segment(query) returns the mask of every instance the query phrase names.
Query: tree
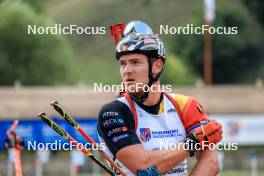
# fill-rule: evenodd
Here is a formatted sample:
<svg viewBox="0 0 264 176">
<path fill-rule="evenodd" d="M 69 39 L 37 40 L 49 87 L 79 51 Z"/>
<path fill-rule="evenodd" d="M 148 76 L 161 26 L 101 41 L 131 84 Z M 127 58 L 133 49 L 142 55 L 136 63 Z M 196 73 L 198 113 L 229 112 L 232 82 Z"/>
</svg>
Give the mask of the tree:
<svg viewBox="0 0 264 176">
<path fill-rule="evenodd" d="M 26 4 L 30 6 L 35 12 L 46 12 L 46 4 L 51 0 L 8 0 L 11 1 L 21 1 Z M 7 0 L 0 0 L 0 3 L 4 1 L 9 1 Z"/>
<path fill-rule="evenodd" d="M 181 85 L 187 85 L 194 84 L 195 82 L 196 76 L 190 68 L 186 66 L 186 65 L 182 60 L 182 59 L 172 54 L 167 54 L 167 58 L 165 63 L 163 72 L 161 76 L 162 76 L 161 80 L 163 84 L 169 84 L 176 85 L 174 84 Z"/>
<path fill-rule="evenodd" d="M 264 9 L 264 1 L 262 0 L 243 0 L 243 2 L 245 5 L 257 20 L 261 23 L 262 27 L 264 27 L 264 13 L 263 15 Z"/>
<path fill-rule="evenodd" d="M 3 1 L 0 5 L 0 17 L 5 20 L 0 20 L 0 85 L 12 85 L 16 79 L 25 85 L 46 85 L 68 83 L 71 81 L 72 60 L 73 56 L 71 48 L 63 36 L 59 35 L 48 34 L 42 35 L 38 34 L 34 35 L 28 35 L 27 26 L 29 25 L 44 26 L 51 26 L 52 24 L 46 16 L 37 14 L 30 6 L 20 1 Z"/>
<path fill-rule="evenodd" d="M 238 27 L 238 34 L 230 35 L 224 35 L 214 34 L 212 35 L 213 61 L 213 83 L 245 83 L 254 82 L 256 78 L 261 74 L 260 69 L 263 64 L 263 55 L 261 55 L 261 48 L 258 41 L 252 41 L 250 35 L 248 35 L 248 28 L 251 28 L 247 24 L 248 17 L 237 8 L 233 7 L 231 3 L 227 4 L 223 3 L 224 4 L 218 4 L 216 11 L 216 18 L 213 23 L 213 27 Z M 204 40 L 204 35 L 194 34 L 192 35 L 179 35 L 175 37 L 174 44 L 174 53 L 180 55 L 195 71 L 198 75 L 203 76 L 203 62 Z M 201 26 L 203 23 L 203 13 L 200 9 L 194 16 L 193 21 L 194 26 Z M 255 31 L 254 36 L 259 32 Z"/>
</svg>

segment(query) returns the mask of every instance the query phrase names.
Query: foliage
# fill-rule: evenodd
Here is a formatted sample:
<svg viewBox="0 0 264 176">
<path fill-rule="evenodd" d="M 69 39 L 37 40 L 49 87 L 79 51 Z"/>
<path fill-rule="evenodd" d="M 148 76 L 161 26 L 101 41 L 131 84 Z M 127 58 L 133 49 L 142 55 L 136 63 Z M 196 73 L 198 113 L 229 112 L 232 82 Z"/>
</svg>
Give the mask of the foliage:
<svg viewBox="0 0 264 176">
<path fill-rule="evenodd" d="M 264 1 L 262 0 L 243 0 L 243 2 L 245 5 L 257 20 L 261 23 L 262 27 L 264 27 L 264 13 L 263 15 L 264 9 Z"/>
<path fill-rule="evenodd" d="M 176 55 L 169 54 L 166 61 L 162 75 L 161 81 L 165 84 L 179 85 L 194 84 L 195 82 L 195 75 L 192 70 L 189 69 L 184 62 L 180 58 L 175 56 Z"/>
<path fill-rule="evenodd" d="M 27 30 L 28 25 L 46 26 L 50 26 L 51 24 L 46 16 L 37 14 L 30 6 L 20 1 L 3 1 L 0 5 L 0 15 L 3 20 L 0 21 L 0 75 L 0 85 L 12 85 L 18 79 L 23 85 L 45 85 L 66 83 L 71 81 L 71 72 L 72 58 L 73 56 L 72 51 L 66 40 L 60 35 L 47 34 L 43 35 L 38 34 L 34 35 L 32 34 L 28 35 Z"/>
<path fill-rule="evenodd" d="M 214 27 L 238 27 L 238 34 L 226 35 L 213 34 L 212 36 L 213 70 L 213 83 L 233 83 L 254 82 L 256 77 L 257 77 L 263 73 L 260 73 L 260 68 L 263 63 L 263 55 L 261 54 L 261 47 L 257 41 L 251 41 L 251 34 L 248 36 L 248 21 L 249 19 L 245 13 L 241 13 L 238 8 L 234 7 L 231 3 L 221 3 L 217 5 L 216 14 L 216 18 L 213 24 Z M 203 68 L 204 36 L 197 34 L 191 35 L 180 35 L 176 36 L 174 44 L 174 53 L 179 54 L 195 71 L 197 73 L 201 76 L 203 75 Z M 193 22 L 194 26 L 203 26 L 203 14 L 201 10 L 194 15 Z"/>
</svg>

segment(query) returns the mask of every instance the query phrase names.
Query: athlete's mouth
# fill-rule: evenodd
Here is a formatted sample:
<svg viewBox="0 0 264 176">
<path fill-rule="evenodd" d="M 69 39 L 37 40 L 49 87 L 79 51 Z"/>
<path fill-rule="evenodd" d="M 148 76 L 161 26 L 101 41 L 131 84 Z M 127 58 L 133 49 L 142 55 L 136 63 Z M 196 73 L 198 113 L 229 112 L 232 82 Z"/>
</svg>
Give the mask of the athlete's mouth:
<svg viewBox="0 0 264 176">
<path fill-rule="evenodd" d="M 128 78 L 124 80 L 126 81 L 124 82 L 134 82 L 136 80 L 132 78 Z"/>
</svg>

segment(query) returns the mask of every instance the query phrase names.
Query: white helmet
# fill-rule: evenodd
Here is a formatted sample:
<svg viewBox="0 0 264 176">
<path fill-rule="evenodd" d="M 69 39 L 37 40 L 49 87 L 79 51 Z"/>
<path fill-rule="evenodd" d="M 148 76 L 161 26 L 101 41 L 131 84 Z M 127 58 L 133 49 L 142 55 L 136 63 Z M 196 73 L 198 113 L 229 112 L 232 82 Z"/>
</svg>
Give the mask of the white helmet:
<svg viewBox="0 0 264 176">
<path fill-rule="evenodd" d="M 125 55 L 131 53 L 141 53 L 147 55 L 147 57 L 152 58 L 161 58 L 164 62 L 165 60 L 165 47 L 158 37 L 154 35 L 151 28 L 145 23 L 138 21 L 131 21 L 126 27 L 123 33 L 124 37 L 117 45 L 116 48 L 116 57 L 119 61 L 119 58 L 123 55 Z"/>
</svg>

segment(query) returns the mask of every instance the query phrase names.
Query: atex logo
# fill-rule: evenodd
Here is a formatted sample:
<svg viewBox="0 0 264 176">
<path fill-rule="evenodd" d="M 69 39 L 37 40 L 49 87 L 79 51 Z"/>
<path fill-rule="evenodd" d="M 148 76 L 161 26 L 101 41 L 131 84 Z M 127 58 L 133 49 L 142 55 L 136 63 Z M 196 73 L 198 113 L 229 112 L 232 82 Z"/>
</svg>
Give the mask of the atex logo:
<svg viewBox="0 0 264 176">
<path fill-rule="evenodd" d="M 114 112 L 108 111 L 110 112 L 104 112 L 103 115 L 104 118 L 110 116 L 118 116 L 120 114 L 118 112 Z"/>
<path fill-rule="evenodd" d="M 104 121 L 103 126 L 106 127 L 112 126 L 115 125 L 124 124 L 124 120 L 119 118 L 111 118 L 113 119 L 108 119 Z"/>
</svg>

